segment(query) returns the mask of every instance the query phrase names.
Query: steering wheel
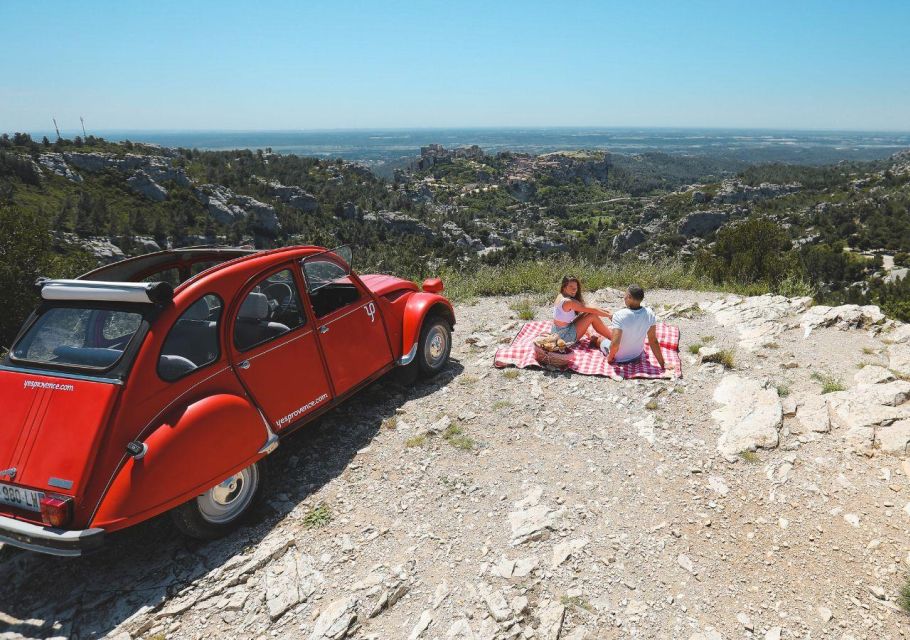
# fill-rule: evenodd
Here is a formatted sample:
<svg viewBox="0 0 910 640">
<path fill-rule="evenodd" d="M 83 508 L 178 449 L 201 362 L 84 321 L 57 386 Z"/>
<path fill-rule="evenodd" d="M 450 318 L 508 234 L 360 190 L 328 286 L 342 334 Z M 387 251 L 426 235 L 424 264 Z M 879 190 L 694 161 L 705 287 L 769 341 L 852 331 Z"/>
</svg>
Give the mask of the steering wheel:
<svg viewBox="0 0 910 640">
<path fill-rule="evenodd" d="M 267 298 L 269 302 L 271 320 L 272 319 L 280 318 L 289 307 L 294 299 L 293 290 L 289 284 L 282 282 L 274 282 L 265 287 L 262 292 Z"/>
</svg>

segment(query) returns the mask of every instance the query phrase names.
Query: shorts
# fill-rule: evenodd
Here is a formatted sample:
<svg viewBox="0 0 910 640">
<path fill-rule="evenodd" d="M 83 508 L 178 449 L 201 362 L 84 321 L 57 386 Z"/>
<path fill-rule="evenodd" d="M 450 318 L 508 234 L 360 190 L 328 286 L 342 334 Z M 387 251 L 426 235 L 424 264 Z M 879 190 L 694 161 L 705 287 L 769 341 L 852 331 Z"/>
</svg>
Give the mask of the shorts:
<svg viewBox="0 0 910 640">
<path fill-rule="evenodd" d="M 578 339 L 575 325 L 574 323 L 563 327 L 559 327 L 554 324 L 553 327 L 553 333 L 568 344 L 574 344 Z"/>
</svg>

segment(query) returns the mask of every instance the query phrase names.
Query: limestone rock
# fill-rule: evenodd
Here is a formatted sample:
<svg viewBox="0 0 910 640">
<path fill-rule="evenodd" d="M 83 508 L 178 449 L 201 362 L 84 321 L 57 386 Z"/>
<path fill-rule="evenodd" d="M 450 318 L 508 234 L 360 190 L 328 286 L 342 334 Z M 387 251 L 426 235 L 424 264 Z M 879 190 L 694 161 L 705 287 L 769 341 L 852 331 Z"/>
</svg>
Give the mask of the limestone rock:
<svg viewBox="0 0 910 640">
<path fill-rule="evenodd" d="M 809 309 L 801 318 L 800 325 L 804 331 L 804 336 L 808 336 L 815 328 L 835 326 L 842 330 L 867 327 L 882 323 L 886 317 L 877 306 L 848 304 L 835 307 L 817 305 Z"/>
<path fill-rule="evenodd" d="M 465 617 L 454 622 L 449 628 L 446 634 L 446 638 L 449 640 L 476 640 L 476 636 L 471 628 L 470 623 Z"/>
<path fill-rule="evenodd" d="M 883 405 L 894 406 L 900 405 L 910 399 L 910 382 L 903 380 L 894 380 L 890 382 L 868 385 L 858 385 L 857 392 L 870 402 Z"/>
<path fill-rule="evenodd" d="M 898 323 L 889 333 L 883 336 L 888 343 L 910 343 L 910 323 Z"/>
<path fill-rule="evenodd" d="M 152 179 L 145 171 L 139 170 L 132 176 L 126 180 L 130 188 L 135 192 L 155 202 L 159 202 L 164 201 L 167 197 L 167 191 L 159 184 Z"/>
<path fill-rule="evenodd" d="M 678 234 L 688 237 L 696 236 L 702 237 L 720 228 L 729 218 L 729 212 L 718 210 L 716 211 L 701 211 L 690 213 L 681 220 L 678 229 Z"/>
<path fill-rule="evenodd" d="M 263 576 L 263 591 L 265 595 L 265 601 L 269 616 L 271 620 L 275 621 L 291 608 L 308 599 L 315 591 L 317 587 L 323 580 L 322 574 L 315 570 L 311 558 L 295 549 L 291 548 L 280 561 L 268 567 Z"/>
<path fill-rule="evenodd" d="M 340 640 L 344 638 L 352 624 L 356 621 L 357 617 L 356 609 L 358 602 L 354 597 L 345 597 L 333 602 L 326 607 L 319 616 L 310 635 L 308 640 Z"/>
<path fill-rule="evenodd" d="M 875 429 L 875 444 L 879 451 L 883 453 L 902 456 L 910 453 L 910 419 L 903 419 L 895 422 L 888 426 Z"/>
<path fill-rule="evenodd" d="M 558 602 L 551 601 L 542 606 L 538 615 L 540 623 L 538 628 L 539 636 L 542 640 L 559 640 L 566 609 L 563 605 Z"/>
<path fill-rule="evenodd" d="M 39 155 L 38 162 L 54 174 L 60 176 L 77 183 L 83 182 L 83 178 L 69 167 L 66 163 L 62 154 L 58 153 L 46 153 Z"/>
<path fill-rule="evenodd" d="M 889 358 L 889 368 L 898 375 L 904 377 L 910 377 L 910 342 L 890 344 L 887 349 L 887 354 Z"/>
<path fill-rule="evenodd" d="M 573 554 L 581 550 L 590 541 L 586 538 L 572 540 L 554 545 L 553 550 L 552 563 L 552 567 L 556 568 L 564 562 Z"/>
<path fill-rule="evenodd" d="M 264 203 L 248 196 L 239 195 L 235 195 L 233 199 L 236 204 L 252 215 L 257 226 L 269 233 L 274 233 L 280 230 L 281 226 L 275 209 L 272 205 Z"/>
<path fill-rule="evenodd" d="M 428 610 L 424 610 L 408 637 L 408 640 L 416 640 L 422 636 L 429 627 L 433 620 L 433 614 Z"/>
<path fill-rule="evenodd" d="M 790 429 L 792 433 L 801 433 L 812 432 L 825 433 L 830 431 L 831 423 L 829 415 L 828 400 L 824 395 L 806 397 L 802 405 L 797 408 L 795 424 L 791 424 Z"/>
<path fill-rule="evenodd" d="M 875 365 L 866 365 L 854 375 L 854 381 L 859 385 L 866 385 L 883 383 L 892 381 L 896 378 L 891 371 L 883 367 Z"/>
<path fill-rule="evenodd" d="M 503 622 L 511 618 L 512 614 L 510 606 L 500 590 L 492 588 L 485 584 L 480 583 L 477 588 L 479 593 L 489 609 L 490 613 L 497 622 Z"/>
<path fill-rule="evenodd" d="M 554 529 L 559 513 L 544 505 L 537 505 L 527 509 L 510 513 L 509 518 L 511 526 L 512 535 L 511 545 L 515 545 L 545 537 L 548 531 Z"/>
<path fill-rule="evenodd" d="M 783 415 L 780 400 L 775 389 L 769 388 L 767 384 L 753 379 L 745 378 L 735 374 L 729 374 L 723 378 L 714 392 L 713 399 L 724 406 L 712 412 L 712 418 L 720 425 L 722 433 L 718 441 L 718 450 L 727 459 L 734 459 L 741 452 L 754 450 L 758 448 L 775 448 L 779 441 L 778 431 L 782 424 Z"/>
</svg>

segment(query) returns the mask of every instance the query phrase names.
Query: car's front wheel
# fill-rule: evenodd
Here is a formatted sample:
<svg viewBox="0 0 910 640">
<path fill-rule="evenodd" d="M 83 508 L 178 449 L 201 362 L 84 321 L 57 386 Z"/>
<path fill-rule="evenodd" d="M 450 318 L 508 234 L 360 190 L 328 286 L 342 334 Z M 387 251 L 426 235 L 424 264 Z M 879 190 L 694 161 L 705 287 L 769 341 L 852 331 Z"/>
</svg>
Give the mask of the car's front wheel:
<svg viewBox="0 0 910 640">
<path fill-rule="evenodd" d="M 178 529 L 188 536 L 201 539 L 217 539 L 234 530 L 250 513 L 258 503 L 264 491 L 266 480 L 266 467 L 264 459 L 236 473 L 202 494 L 171 511 L 172 518 Z"/>
<path fill-rule="evenodd" d="M 417 359 L 421 373 L 426 377 L 431 377 L 439 373 L 447 364 L 451 349 L 451 330 L 447 321 L 439 317 L 430 317 L 425 321 L 420 333 Z"/>
</svg>

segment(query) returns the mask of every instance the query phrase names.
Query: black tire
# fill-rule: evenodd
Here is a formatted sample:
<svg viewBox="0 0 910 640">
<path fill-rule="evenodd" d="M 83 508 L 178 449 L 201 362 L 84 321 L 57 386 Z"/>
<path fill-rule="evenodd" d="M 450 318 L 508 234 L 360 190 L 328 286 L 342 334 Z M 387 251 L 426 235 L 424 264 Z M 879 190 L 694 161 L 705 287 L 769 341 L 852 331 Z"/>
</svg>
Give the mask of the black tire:
<svg viewBox="0 0 910 640">
<path fill-rule="evenodd" d="M 264 458 L 246 468 L 199 496 L 171 510 L 170 515 L 176 527 L 188 537 L 206 540 L 218 539 L 230 533 L 246 520 L 254 509 L 261 501 L 267 485 L 267 465 Z"/>
<path fill-rule="evenodd" d="M 421 375 L 426 378 L 434 377 L 445 368 L 448 362 L 451 349 L 451 328 L 446 320 L 438 316 L 430 316 L 425 320 L 420 332 L 418 347 L 416 358 Z"/>
</svg>

